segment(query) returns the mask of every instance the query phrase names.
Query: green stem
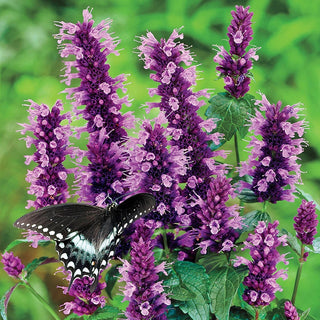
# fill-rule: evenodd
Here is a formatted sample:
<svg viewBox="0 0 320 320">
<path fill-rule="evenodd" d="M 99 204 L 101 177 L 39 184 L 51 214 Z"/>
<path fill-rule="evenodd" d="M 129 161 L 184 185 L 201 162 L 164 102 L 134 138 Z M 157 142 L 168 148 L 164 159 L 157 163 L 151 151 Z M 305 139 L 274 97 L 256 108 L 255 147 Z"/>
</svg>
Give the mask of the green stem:
<svg viewBox="0 0 320 320">
<path fill-rule="evenodd" d="M 237 133 L 235 133 L 234 136 L 234 143 L 236 158 L 237 165 L 239 168 L 240 164 L 240 157 L 239 153 L 238 142 Z"/>
<path fill-rule="evenodd" d="M 163 237 L 164 249 L 166 257 L 167 258 L 168 258 L 170 251 L 169 252 L 167 237 L 166 230 L 167 229 L 163 228 L 163 232 L 162 233 Z"/>
<path fill-rule="evenodd" d="M 299 260 L 299 267 L 297 271 L 294 287 L 292 298 L 291 300 L 292 304 L 295 304 L 296 297 L 298 288 L 301 275 L 303 263 L 304 263 L 303 257 L 305 248 L 304 247 L 303 243 L 301 247 L 301 252 Z"/>
<path fill-rule="evenodd" d="M 60 320 L 60 318 L 57 314 L 51 307 L 43 297 L 39 295 L 31 285 L 27 282 L 23 282 L 23 285 L 38 299 L 47 310 L 52 316 L 54 319 L 59 320 Z"/>
<path fill-rule="evenodd" d="M 263 203 L 263 212 L 266 213 L 267 211 L 267 203 L 269 202 L 266 201 L 264 202 Z"/>
</svg>

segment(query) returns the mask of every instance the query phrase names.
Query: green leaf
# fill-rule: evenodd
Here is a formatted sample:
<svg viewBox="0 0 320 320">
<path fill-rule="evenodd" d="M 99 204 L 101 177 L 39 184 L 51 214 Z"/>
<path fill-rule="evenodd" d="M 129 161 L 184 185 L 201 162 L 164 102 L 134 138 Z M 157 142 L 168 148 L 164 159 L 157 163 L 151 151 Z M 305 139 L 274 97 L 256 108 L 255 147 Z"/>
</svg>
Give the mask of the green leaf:
<svg viewBox="0 0 320 320">
<path fill-rule="evenodd" d="M 258 202 L 256 194 L 251 189 L 245 188 L 244 189 L 243 188 L 239 194 L 238 193 L 238 198 L 242 201 L 248 203 L 253 203 Z"/>
<path fill-rule="evenodd" d="M 170 295 L 170 297 L 182 311 L 184 313 L 189 315 L 193 320 L 205 320 L 209 319 L 210 312 L 209 309 L 207 290 L 209 284 L 208 281 L 209 278 L 205 271 L 204 267 L 194 263 L 186 261 L 177 261 L 169 272 L 169 279 L 164 281 L 164 286 L 169 286 L 172 290 L 173 295 Z M 177 299 L 184 299 L 182 301 Z"/>
<path fill-rule="evenodd" d="M 296 190 L 299 192 L 296 193 L 300 199 L 304 199 L 309 202 L 312 201 L 316 204 L 316 209 L 320 210 L 320 205 L 314 200 L 312 196 L 301 189 L 297 187 L 296 186 Z"/>
<path fill-rule="evenodd" d="M 251 318 L 251 315 L 245 310 L 237 306 L 232 306 L 234 307 L 231 307 L 229 315 L 229 320 L 247 320 Z"/>
<path fill-rule="evenodd" d="M 205 113 L 208 118 L 212 118 L 219 119 L 217 127 L 213 132 L 219 132 L 224 134 L 224 139 L 222 142 L 222 144 L 231 139 L 234 134 L 238 131 L 241 138 L 245 137 L 248 131 L 248 120 L 254 113 L 255 108 L 254 103 L 254 97 L 248 94 L 241 98 L 236 99 L 228 93 L 224 92 L 213 96 L 209 101 L 210 104 Z M 217 147 L 212 143 L 211 148 L 215 149 Z"/>
<path fill-rule="evenodd" d="M 316 238 L 315 238 L 312 245 L 312 249 L 308 248 L 310 247 L 305 247 L 306 251 L 307 251 L 315 253 L 320 254 L 320 237 Z"/>
<path fill-rule="evenodd" d="M 3 320 L 7 320 L 7 309 L 9 301 L 14 290 L 16 288 L 20 285 L 21 285 L 21 282 L 19 282 L 16 284 L 8 290 L 2 298 L 1 297 L 0 304 L 0 313 L 3 319 Z"/>
<path fill-rule="evenodd" d="M 287 242 L 292 249 L 300 256 L 301 252 L 301 247 L 300 243 L 299 243 L 297 238 L 288 231 L 286 229 L 282 229 L 279 233 L 279 235 L 287 235 Z"/>
<path fill-rule="evenodd" d="M 241 230 L 239 231 L 244 232 L 249 232 L 255 229 L 259 221 L 271 222 L 271 218 L 269 214 L 267 212 L 263 212 L 259 210 L 255 210 L 248 213 L 243 216 L 243 226 Z"/>
<path fill-rule="evenodd" d="M 208 274 L 209 273 L 214 269 L 218 267 L 221 267 L 227 264 L 227 259 L 225 254 L 220 254 L 212 252 L 209 253 L 204 256 L 204 257 L 199 259 L 199 264 L 200 264 L 205 267 L 205 268 Z"/>
<path fill-rule="evenodd" d="M 107 305 L 105 307 L 98 309 L 91 317 L 90 315 L 90 320 L 104 320 L 110 319 L 114 320 L 115 319 L 120 319 L 124 317 L 122 310 L 119 309 L 113 306 Z"/>
<path fill-rule="evenodd" d="M 11 250 L 12 250 L 12 248 L 22 243 L 29 243 L 31 242 L 26 239 L 16 239 L 10 243 L 5 249 L 6 252 L 7 250 L 7 252 Z M 50 244 L 51 242 L 51 240 L 41 240 L 37 243 L 41 246 L 44 246 Z"/>
<path fill-rule="evenodd" d="M 176 319 L 183 320 L 191 320 L 190 316 L 186 314 L 185 314 L 180 310 L 181 309 L 177 307 L 173 309 L 171 305 L 170 307 L 167 314 L 167 319 L 170 320 L 178 320 Z"/>
<path fill-rule="evenodd" d="M 234 268 L 228 266 L 215 269 L 209 274 L 210 280 L 209 292 L 209 296 L 211 303 L 211 309 L 212 313 L 214 313 L 218 320 L 229 320 L 229 312 L 233 299 L 237 292 L 239 287 L 242 282 L 248 271 L 247 267 Z"/>
<path fill-rule="evenodd" d="M 45 264 L 58 262 L 60 261 L 54 258 L 42 257 L 35 259 L 26 266 L 25 269 L 27 273 L 26 279 L 28 279 L 31 275 L 34 270 L 41 265 L 43 265 Z"/>
<path fill-rule="evenodd" d="M 112 298 L 112 290 L 117 282 L 119 274 L 118 267 L 117 265 L 113 265 L 107 272 L 105 276 L 105 281 L 107 285 L 105 289 L 109 297 Z"/>
</svg>

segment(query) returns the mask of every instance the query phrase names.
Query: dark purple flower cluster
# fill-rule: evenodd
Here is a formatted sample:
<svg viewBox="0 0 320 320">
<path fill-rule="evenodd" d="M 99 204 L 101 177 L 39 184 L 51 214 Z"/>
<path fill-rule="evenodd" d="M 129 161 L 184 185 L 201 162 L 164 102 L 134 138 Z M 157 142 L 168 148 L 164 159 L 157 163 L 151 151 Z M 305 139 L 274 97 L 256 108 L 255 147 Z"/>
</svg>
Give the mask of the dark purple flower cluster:
<svg viewBox="0 0 320 320">
<path fill-rule="evenodd" d="M 162 112 L 154 121 L 154 128 L 150 120 L 144 120 L 140 129 L 138 138 L 130 138 L 127 143 L 128 151 L 129 155 L 128 159 L 129 175 L 125 182 L 132 191 L 140 190 L 144 192 L 149 192 L 155 196 L 157 205 L 156 209 L 148 216 L 150 219 L 162 221 L 165 224 L 176 222 L 177 215 L 183 214 L 185 204 L 180 194 L 181 190 L 178 184 L 179 176 L 183 176 L 186 172 L 187 159 L 183 151 L 175 146 L 171 146 L 170 151 L 168 148 L 168 132 L 163 126 L 168 122 Z"/>
<path fill-rule="evenodd" d="M 234 265 L 236 267 L 242 264 L 246 264 L 249 269 L 249 274 L 245 278 L 243 283 L 246 287 L 243 296 L 243 300 L 249 304 L 256 307 L 269 305 L 271 301 L 275 299 L 275 292 L 282 291 L 282 288 L 278 285 L 276 281 L 278 278 L 287 279 L 286 269 L 277 271 L 276 265 L 279 261 L 288 264 L 285 258 L 285 255 L 281 255 L 276 249 L 281 245 L 286 246 L 286 235 L 279 237 L 277 227 L 279 223 L 278 221 L 266 224 L 264 221 L 260 221 L 257 226 L 254 234 L 249 234 L 243 250 L 248 249 L 253 260 L 250 261 L 242 257 L 238 257 Z"/>
<path fill-rule="evenodd" d="M 19 257 L 14 256 L 13 252 L 6 252 L 1 255 L 2 257 L 1 261 L 4 265 L 4 268 L 3 268 L 7 273 L 9 276 L 18 278 L 25 266 L 22 263 Z"/>
<path fill-rule="evenodd" d="M 62 311 L 66 314 L 74 313 L 80 316 L 85 315 L 89 315 L 95 312 L 99 306 L 99 304 L 102 308 L 105 304 L 105 297 L 100 296 L 102 291 L 107 285 L 99 282 L 96 289 L 91 293 L 90 288 L 92 279 L 85 277 L 80 280 L 79 278 L 74 281 L 69 291 L 67 287 L 60 287 L 63 289 L 63 293 L 75 297 L 74 301 L 65 302 L 62 306 L 61 312 Z M 101 279 L 101 276 L 98 277 Z"/>
<path fill-rule="evenodd" d="M 295 224 L 294 222 L 294 230 L 295 228 L 297 238 L 301 240 L 302 244 L 312 245 L 314 239 L 314 235 L 318 232 L 316 228 L 318 224 L 317 216 L 315 212 L 316 208 L 315 203 L 311 201 L 309 202 L 303 199 L 301 204 L 297 211 L 298 211 L 298 215 L 294 217 Z"/>
<path fill-rule="evenodd" d="M 136 229 L 132 237 L 131 248 L 131 264 L 126 260 L 123 261 L 123 265 L 119 269 L 123 279 L 126 283 L 124 290 L 124 299 L 130 302 L 125 313 L 126 317 L 131 320 L 147 320 L 152 319 L 157 320 L 166 319 L 166 313 L 167 305 L 170 305 L 170 301 L 165 293 L 162 285 L 162 281 L 159 281 L 159 277 L 158 273 L 162 272 L 165 273 L 165 262 L 155 267 L 155 259 L 152 251 L 154 244 L 151 238 L 154 231 L 154 223 L 150 221 L 146 223 L 140 219 L 136 224 Z"/>
<path fill-rule="evenodd" d="M 249 91 L 250 77 L 249 71 L 252 67 L 252 60 L 258 60 L 258 55 L 256 54 L 257 48 L 251 48 L 246 53 L 246 49 L 252 39 L 253 32 L 251 26 L 251 19 L 254 13 L 249 13 L 249 7 L 245 8 L 241 6 L 236 6 L 236 11 L 231 12 L 233 18 L 231 24 L 228 28 L 228 33 L 230 48 L 229 54 L 222 46 L 218 46 L 218 51 L 213 60 L 220 65 L 216 68 L 220 77 L 223 77 L 225 82 L 225 88 L 233 97 L 238 98 L 242 97 Z"/>
<path fill-rule="evenodd" d="M 213 157 L 220 155 L 225 156 L 224 151 L 211 151 L 208 145 L 208 141 L 212 139 L 218 146 L 220 135 L 219 133 L 209 135 L 204 131 L 211 132 L 216 126 L 212 119 L 204 120 L 196 113 L 198 109 L 205 104 L 204 100 L 197 100 L 202 96 L 209 97 L 206 90 L 195 92 L 192 91 L 191 87 L 196 84 L 196 70 L 195 66 L 190 66 L 193 60 L 192 56 L 183 43 L 176 42 L 177 39 L 182 39 L 184 36 L 175 29 L 168 40 L 161 39 L 159 43 L 150 31 L 146 36 L 141 36 L 141 44 L 138 48 L 140 52 L 139 56 L 142 58 L 145 64 L 144 68 L 157 72 L 150 75 L 150 78 L 159 83 L 159 87 L 149 89 L 150 96 L 157 95 L 161 96 L 161 102 L 157 103 L 148 103 L 150 108 L 158 108 L 165 113 L 168 120 L 168 129 L 171 133 L 172 138 L 170 144 L 188 152 L 187 154 L 190 160 L 188 166 L 187 174 L 179 178 L 181 182 L 187 182 L 186 193 L 193 190 L 203 198 L 206 194 L 206 189 L 211 176 L 219 171 L 221 167 L 217 165 Z M 181 62 L 190 67 L 186 68 L 180 66 Z"/>
<path fill-rule="evenodd" d="M 212 251 L 216 252 L 225 251 L 231 251 L 234 246 L 234 243 L 240 234 L 234 229 L 241 229 L 242 225 L 242 219 L 239 215 L 239 208 L 237 204 L 229 207 L 226 204 L 230 197 L 234 197 L 235 195 L 230 183 L 231 179 L 227 179 L 224 175 L 219 175 L 209 183 L 207 194 L 206 201 L 200 198 L 195 199 L 192 205 L 198 204 L 202 210 L 197 213 L 197 216 L 201 222 L 199 229 L 199 235 L 200 240 L 199 247 L 202 248 L 201 253 L 205 254 L 208 248 Z"/>
<path fill-rule="evenodd" d="M 70 85 L 72 79 L 79 78 L 81 82 L 79 87 L 67 88 L 68 98 L 74 100 L 74 112 L 84 118 L 87 122 L 86 128 L 77 128 L 79 136 L 82 131 L 89 131 L 88 152 L 78 151 L 76 156 L 81 157 L 85 155 L 89 160 L 89 166 L 80 166 L 76 174 L 79 201 L 86 201 L 96 204 L 105 205 L 104 200 L 108 195 L 112 199 L 117 198 L 123 191 L 121 184 L 124 169 L 122 165 L 122 145 L 127 135 L 124 127 L 132 128 L 133 117 L 130 111 L 125 116 L 120 113 L 122 105 L 130 105 L 127 96 L 120 98 L 116 90 L 121 89 L 125 93 L 124 82 L 127 78 L 123 74 L 113 78 L 109 74 L 110 65 L 106 64 L 107 57 L 110 53 L 119 54 L 115 49 L 118 43 L 108 32 L 111 21 L 103 21 L 94 27 L 91 13 L 87 9 L 83 11 L 84 22 L 75 24 L 62 22 L 58 23 L 61 32 L 55 36 L 61 46 L 60 55 L 65 58 L 74 55 L 76 61 L 65 61 L 65 84 Z M 84 109 L 79 110 L 78 106 L 86 105 Z"/>
<path fill-rule="evenodd" d="M 67 176 L 72 171 L 67 169 L 62 165 L 67 155 L 72 153 L 72 149 L 69 146 L 69 138 L 72 133 L 69 125 L 60 125 L 63 120 L 71 121 L 71 117 L 69 113 L 61 114 L 63 108 L 61 100 L 57 100 L 51 111 L 48 106 L 43 104 L 39 105 L 29 99 L 30 104 L 29 109 L 29 124 L 19 124 L 24 128 L 20 132 L 25 135 L 27 131 L 31 131 L 34 137 L 28 136 L 24 138 L 27 148 L 30 148 L 32 144 L 36 147 L 36 152 L 32 155 L 26 157 L 26 164 L 28 165 L 33 161 L 38 165 L 31 171 L 29 169 L 25 180 L 31 184 L 28 193 L 37 197 L 34 201 L 29 200 L 26 208 L 34 207 L 37 209 L 50 205 L 64 203 L 70 196 L 68 192 L 68 186 L 66 182 Z"/>
<path fill-rule="evenodd" d="M 251 184 L 243 182 L 243 186 L 254 191 L 260 202 L 268 201 L 275 203 L 281 200 L 294 201 L 295 184 L 300 183 L 301 177 L 300 166 L 297 162 L 299 154 L 303 152 L 302 144 L 305 142 L 302 136 L 304 132 L 304 120 L 291 122 L 292 118 L 299 119 L 298 112 L 301 110 L 295 105 L 291 106 L 287 105 L 281 109 L 281 104 L 280 100 L 277 104 L 270 104 L 264 94 L 261 101 L 256 101 L 256 105 L 260 106 L 260 110 L 257 110 L 255 116 L 250 120 L 251 124 L 249 131 L 253 132 L 256 136 L 252 136 L 248 148 L 252 148 L 247 162 L 242 162 L 239 174 L 241 176 L 248 175 L 254 177 Z"/>
<path fill-rule="evenodd" d="M 286 301 L 284 305 L 284 313 L 285 315 L 287 320 L 300 320 L 300 318 L 295 307 L 292 303 L 291 301 Z"/>
</svg>

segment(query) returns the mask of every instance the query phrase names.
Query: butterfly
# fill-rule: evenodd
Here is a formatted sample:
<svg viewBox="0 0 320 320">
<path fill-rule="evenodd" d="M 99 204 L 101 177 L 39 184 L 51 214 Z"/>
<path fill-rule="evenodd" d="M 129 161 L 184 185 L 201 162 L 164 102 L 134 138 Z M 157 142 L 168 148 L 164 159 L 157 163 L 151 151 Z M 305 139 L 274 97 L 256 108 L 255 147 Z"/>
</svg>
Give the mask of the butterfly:
<svg viewBox="0 0 320 320">
<path fill-rule="evenodd" d="M 114 251 L 120 240 L 120 237 L 125 228 L 139 218 L 144 216 L 154 209 L 155 205 L 155 199 L 151 194 L 145 193 L 139 193 L 128 198 L 118 205 L 114 202 L 105 208 L 79 203 L 70 203 L 47 206 L 26 214 L 18 219 L 14 224 L 15 227 L 23 229 L 30 229 L 50 238 L 56 242 L 56 250 L 60 259 L 64 264 L 66 269 L 71 272 L 70 288 L 74 280 L 86 276 L 90 277 L 94 279 L 89 290 L 94 291 L 98 282 L 98 275 L 107 265 L 108 260 L 114 256 Z"/>
</svg>

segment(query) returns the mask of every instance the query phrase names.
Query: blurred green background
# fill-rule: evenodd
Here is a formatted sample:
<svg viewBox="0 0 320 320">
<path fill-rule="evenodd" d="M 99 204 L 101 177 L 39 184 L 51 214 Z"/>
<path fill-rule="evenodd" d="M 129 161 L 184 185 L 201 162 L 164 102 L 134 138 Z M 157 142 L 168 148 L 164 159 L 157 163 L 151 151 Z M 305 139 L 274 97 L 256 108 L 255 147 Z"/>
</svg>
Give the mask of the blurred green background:
<svg viewBox="0 0 320 320">
<path fill-rule="evenodd" d="M 320 30 L 319 26 L 320 0 L 257 0 L 253 1 L 210 0 L 103 0 L 81 1 L 0 0 L 0 138 L 0 205 L 0 250 L 4 249 L 8 243 L 21 235 L 12 225 L 16 218 L 26 213 L 25 207 L 28 196 L 26 191 L 24 155 L 30 154 L 20 136 L 17 123 L 24 123 L 28 120 L 24 100 L 29 99 L 52 106 L 57 98 L 65 100 L 64 94 L 59 94 L 65 87 L 60 82 L 62 62 L 58 54 L 56 42 L 51 35 L 58 32 L 53 21 L 82 21 L 82 10 L 88 6 L 93 8 L 93 17 L 96 22 L 109 17 L 113 20 L 111 30 L 120 40 L 120 56 L 110 56 L 111 75 L 115 76 L 120 73 L 130 74 L 127 87 L 130 99 L 134 99 L 131 109 L 142 118 L 145 112 L 139 107 L 149 100 L 147 88 L 155 86 L 136 55 L 137 37 L 151 30 L 157 37 L 168 37 L 173 28 L 184 26 L 185 43 L 192 46 L 200 77 L 196 89 L 211 88 L 218 92 L 223 91 L 223 80 L 217 80 L 212 45 L 216 44 L 228 46 L 226 32 L 231 19 L 230 12 L 236 4 L 249 6 L 254 13 L 253 20 L 254 39 L 251 44 L 262 48 L 258 51 L 260 58 L 252 70 L 254 77 L 250 93 L 257 96 L 258 91 L 264 92 L 272 103 L 281 100 L 285 104 L 303 103 L 305 116 L 310 128 L 304 137 L 310 142 L 302 156 L 303 190 L 311 194 L 316 201 L 320 202 L 320 161 L 320 114 L 319 110 L 320 76 L 319 50 L 320 46 Z M 320 255 L 310 255 L 304 267 L 296 303 L 298 307 L 304 310 L 311 306 L 313 316 L 320 320 Z M 50 317 L 40 304 L 23 289 L 17 289 L 9 306 L 9 319 L 46 319 Z M 55 305 L 63 303 L 66 297 L 61 295 L 61 290 L 56 288 L 56 283 L 63 284 L 62 280 L 52 274 L 57 265 L 51 267 L 43 266 L 32 278 L 34 287 Z M 282 226 L 293 232 L 292 220 L 300 201 L 293 203 L 283 203 L 268 206 L 273 219 L 279 219 Z M 34 250 L 26 245 L 14 248 L 25 264 L 37 256 L 55 254 L 53 247 Z M 297 263 L 297 259 L 291 254 L 289 269 L 289 280 L 280 283 L 285 289 L 278 297 L 291 297 Z M 15 282 L 3 272 L 1 263 L 0 278 L 0 297 Z M 227 161 L 236 164 L 232 153 Z M 247 152 L 241 152 L 242 160 L 247 156 Z M 70 111 L 70 103 L 66 102 L 65 108 Z M 231 143 L 225 149 L 232 149 Z M 240 144 L 245 147 L 246 142 Z"/>
</svg>

